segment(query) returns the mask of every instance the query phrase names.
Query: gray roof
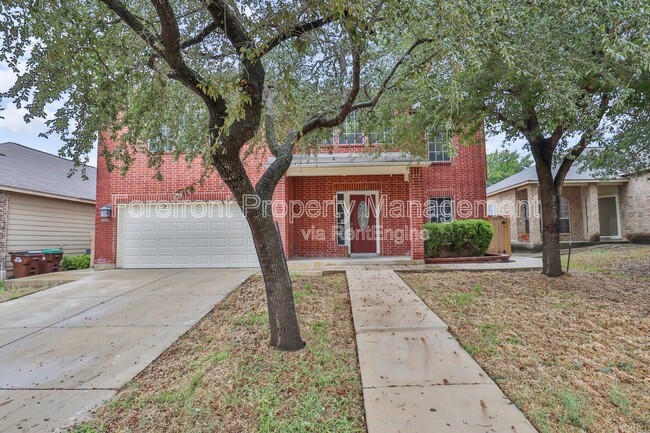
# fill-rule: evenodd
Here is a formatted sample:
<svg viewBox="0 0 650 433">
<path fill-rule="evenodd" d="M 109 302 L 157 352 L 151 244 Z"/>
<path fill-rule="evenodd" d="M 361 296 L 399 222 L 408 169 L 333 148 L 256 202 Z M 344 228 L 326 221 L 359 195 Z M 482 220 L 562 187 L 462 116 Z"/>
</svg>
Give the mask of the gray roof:
<svg viewBox="0 0 650 433">
<path fill-rule="evenodd" d="M 538 182 L 536 170 L 536 166 L 533 165 L 491 186 L 487 188 L 487 196 L 523 184 Z M 579 160 L 576 160 L 569 170 L 564 182 L 598 182 L 610 180 L 623 181 L 627 179 L 623 177 L 617 177 L 606 179 L 598 175 L 594 171 L 582 166 Z M 558 166 L 553 169 L 553 176 L 557 173 Z"/>
<path fill-rule="evenodd" d="M 396 165 L 401 166 L 406 164 L 413 165 L 430 164 L 427 160 L 407 154 L 398 152 L 384 152 L 379 154 L 359 153 L 321 153 L 312 155 L 304 154 L 297 154 L 293 156 L 291 167 L 343 167 L 348 166 L 352 167 L 362 165 Z M 267 163 L 270 164 L 276 159 L 272 156 Z"/>
<path fill-rule="evenodd" d="M 42 193 L 77 199 L 95 201 L 96 193 L 96 168 L 87 166 L 86 173 L 88 180 L 83 180 L 80 169 L 70 177 L 68 176 L 73 166 L 72 161 L 12 142 L 0 143 L 0 189 L 7 188 L 23 190 L 27 192 Z"/>
</svg>

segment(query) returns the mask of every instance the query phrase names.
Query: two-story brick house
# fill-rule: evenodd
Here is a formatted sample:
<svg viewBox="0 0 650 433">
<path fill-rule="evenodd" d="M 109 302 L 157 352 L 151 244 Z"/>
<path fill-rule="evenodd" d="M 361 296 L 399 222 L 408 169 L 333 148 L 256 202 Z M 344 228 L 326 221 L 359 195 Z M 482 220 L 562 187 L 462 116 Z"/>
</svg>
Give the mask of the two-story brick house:
<svg viewBox="0 0 650 433">
<path fill-rule="evenodd" d="M 483 217 L 486 213 L 485 202 L 486 161 L 483 131 L 476 133 L 474 146 L 460 145 L 453 139 L 457 152 L 453 157 L 444 149 L 445 134 L 428 134 L 428 149 L 418 158 L 395 151 L 369 155 L 368 150 L 379 137 L 356 132 L 349 134 L 341 131 L 334 129 L 332 140 L 325 143 L 317 155 L 296 154 L 291 166 L 277 187 L 271 207 L 282 238 L 287 258 L 324 257 L 343 257 L 359 255 L 397 256 L 420 260 L 424 257 L 422 226 L 427 221 L 448 221 L 455 218 Z M 234 267 L 257 265 L 257 258 L 246 220 L 227 187 L 215 173 L 191 194 L 182 195 L 177 192 L 199 178 L 202 169 L 198 161 L 189 167 L 184 161 L 173 162 L 171 155 L 166 155 L 162 170 L 164 181 L 154 179 L 154 170 L 148 167 L 145 155 L 141 155 L 123 178 L 118 171 L 109 172 L 102 157 L 98 161 L 95 261 L 97 269 L 114 268 Z M 250 179 L 255 184 L 272 157 L 249 156 L 245 162 Z M 117 145 L 103 134 L 99 145 L 112 148 Z M 251 198 L 243 206 L 260 205 Z M 110 217 L 99 210 L 111 206 Z"/>
</svg>

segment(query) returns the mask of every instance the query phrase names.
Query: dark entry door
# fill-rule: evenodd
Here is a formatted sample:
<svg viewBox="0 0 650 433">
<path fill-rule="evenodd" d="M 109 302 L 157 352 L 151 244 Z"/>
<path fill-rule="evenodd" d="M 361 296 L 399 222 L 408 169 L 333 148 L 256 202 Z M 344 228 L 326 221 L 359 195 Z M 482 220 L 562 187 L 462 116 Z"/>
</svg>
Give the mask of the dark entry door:
<svg viewBox="0 0 650 433">
<path fill-rule="evenodd" d="M 377 231 L 376 229 L 377 219 L 374 194 L 355 194 L 350 196 L 351 218 L 350 222 L 351 234 L 351 254 L 362 253 L 368 254 L 377 253 Z"/>
</svg>

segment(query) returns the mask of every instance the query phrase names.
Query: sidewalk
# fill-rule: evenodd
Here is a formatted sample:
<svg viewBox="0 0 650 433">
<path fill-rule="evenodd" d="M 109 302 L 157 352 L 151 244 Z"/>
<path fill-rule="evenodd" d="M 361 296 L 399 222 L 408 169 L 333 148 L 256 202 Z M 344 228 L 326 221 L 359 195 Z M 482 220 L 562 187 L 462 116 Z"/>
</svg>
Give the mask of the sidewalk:
<svg viewBox="0 0 650 433">
<path fill-rule="evenodd" d="M 473 359 L 467 354 L 449 332 L 446 324 L 391 270 L 380 269 L 366 270 L 355 269 L 346 271 L 349 286 L 359 357 L 368 433 L 423 433 L 438 432 L 471 433 L 505 432 L 532 433 L 537 431 Z"/>
</svg>

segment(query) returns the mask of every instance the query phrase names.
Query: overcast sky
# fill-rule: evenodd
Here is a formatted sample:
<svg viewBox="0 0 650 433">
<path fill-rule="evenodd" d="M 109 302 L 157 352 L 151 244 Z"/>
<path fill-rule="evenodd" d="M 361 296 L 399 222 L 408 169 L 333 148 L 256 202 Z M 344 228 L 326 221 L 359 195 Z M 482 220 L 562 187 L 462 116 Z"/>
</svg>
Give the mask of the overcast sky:
<svg viewBox="0 0 650 433">
<path fill-rule="evenodd" d="M 0 113 L 4 119 L 0 119 L 0 143 L 5 142 L 13 142 L 56 155 L 63 144 L 59 136 L 50 136 L 48 139 L 39 137 L 39 133 L 44 133 L 47 129 L 43 119 L 36 119 L 27 124 L 23 119 L 26 110 L 16 108 L 16 106 L 10 103 L 7 99 L 0 101 L 0 107 L 4 109 Z M 0 63 L 0 93 L 8 90 L 13 84 L 16 78 L 12 71 L 4 65 Z M 489 153 L 501 148 L 504 139 L 503 136 L 490 136 L 486 137 L 487 151 Z M 90 165 L 96 166 L 96 149 L 91 155 Z M 513 144 L 507 148 L 521 150 L 521 144 Z M 53 113 L 55 108 L 49 107 L 48 113 Z"/>
</svg>

